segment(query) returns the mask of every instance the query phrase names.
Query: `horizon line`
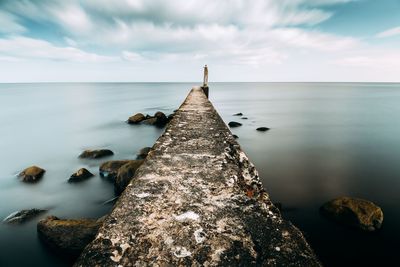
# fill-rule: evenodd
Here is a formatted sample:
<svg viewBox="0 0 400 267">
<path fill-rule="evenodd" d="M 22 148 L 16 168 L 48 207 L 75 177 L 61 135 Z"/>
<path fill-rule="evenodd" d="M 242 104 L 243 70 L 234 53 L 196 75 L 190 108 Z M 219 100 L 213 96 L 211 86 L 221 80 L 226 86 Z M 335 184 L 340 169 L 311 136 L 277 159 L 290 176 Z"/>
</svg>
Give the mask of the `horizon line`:
<svg viewBox="0 0 400 267">
<path fill-rule="evenodd" d="M 72 83 L 70 84 L 77 83 L 134 83 L 192 83 L 201 85 L 202 83 L 198 81 L 27 81 L 22 81 L 20 82 L 0 82 L 0 84 L 43 84 Z M 395 84 L 400 83 L 400 81 L 217 81 L 213 82 L 209 82 L 208 84 L 223 83 L 386 83 Z"/>
</svg>

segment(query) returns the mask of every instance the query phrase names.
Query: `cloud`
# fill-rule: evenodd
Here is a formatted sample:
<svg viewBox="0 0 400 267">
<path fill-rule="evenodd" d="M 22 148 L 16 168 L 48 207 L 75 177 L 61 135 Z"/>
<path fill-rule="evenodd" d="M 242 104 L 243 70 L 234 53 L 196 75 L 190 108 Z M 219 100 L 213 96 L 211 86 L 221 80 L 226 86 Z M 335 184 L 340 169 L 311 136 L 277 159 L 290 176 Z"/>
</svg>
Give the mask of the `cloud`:
<svg viewBox="0 0 400 267">
<path fill-rule="evenodd" d="M 255 65 L 258 59 L 260 64 L 271 63 L 280 63 L 288 57 L 288 52 L 282 48 L 292 48 L 315 49 L 323 51 L 334 51 L 350 47 L 357 42 L 353 39 L 303 29 L 302 26 L 310 26 L 318 24 L 330 18 L 334 14 L 323 7 L 330 5 L 347 2 L 351 0 L 219 0 L 188 0 L 184 1 L 176 0 L 167 1 L 159 0 L 120 0 L 111 2 L 107 0 L 65 1 L 54 1 L 46 0 L 38 1 L 26 0 L 24 1 L 7 1 L 3 8 L 21 18 L 28 18 L 47 28 L 49 23 L 63 35 L 63 42 L 74 47 L 96 48 L 98 50 L 118 50 L 124 60 L 131 60 L 133 56 L 129 56 L 124 51 L 149 59 L 162 56 L 175 58 L 180 54 L 185 59 L 189 53 L 205 59 L 213 57 L 223 60 L 235 61 L 239 63 Z"/>
<path fill-rule="evenodd" d="M 384 51 L 386 52 L 378 51 L 370 50 L 370 51 L 362 53 L 358 55 L 350 56 L 345 58 L 337 59 L 334 63 L 341 66 L 352 67 L 358 67 L 365 68 L 395 70 L 400 68 L 400 51 Z"/>
<path fill-rule="evenodd" d="M 18 20 L 16 16 L 13 15 L 0 10 L 0 33 L 18 33 L 23 32 L 26 30 L 23 26 L 19 24 L 17 20 Z"/>
<path fill-rule="evenodd" d="M 399 27 L 391 28 L 377 34 L 376 37 L 379 38 L 393 37 L 394 36 L 400 35 L 400 25 Z"/>
<path fill-rule="evenodd" d="M 122 51 L 122 58 L 127 61 L 130 61 L 135 62 L 139 61 L 143 59 L 141 55 L 140 54 L 128 51 Z"/>
<path fill-rule="evenodd" d="M 116 58 L 86 52 L 73 47 L 61 47 L 55 46 L 47 41 L 24 37 L 18 36 L 14 36 L 6 39 L 0 39 L 0 56 L 8 58 L 31 59 L 43 59 L 61 61 L 86 62 L 107 62 L 114 61 Z"/>
<path fill-rule="evenodd" d="M 86 12 L 79 5 L 75 4 L 68 4 L 61 8 L 57 7 L 58 8 L 52 8 L 50 12 L 54 14 L 55 18 L 54 21 L 58 22 L 61 26 L 65 28 L 69 31 L 75 34 L 82 34 L 87 33 L 94 29 L 93 23 Z"/>
<path fill-rule="evenodd" d="M 306 73 L 309 69 L 313 76 L 316 69 L 333 68 L 347 66 L 373 69 L 375 64 L 393 66 L 398 66 L 388 53 L 379 55 L 368 43 L 368 39 L 360 39 L 322 31 L 325 27 L 319 25 L 336 15 L 334 5 L 343 5 L 354 0 L 172 0 L 168 1 L 160 0 L 71 0 L 67 1 L 55 0 L 33 0 L 11 1 L 0 1 L 0 25 L 9 25 L 0 29 L 0 61 L 13 62 L 27 60 L 31 63 L 39 60 L 48 62 L 48 66 L 62 65 L 57 61 L 73 62 L 62 66 L 80 65 L 75 63 L 94 63 L 100 70 L 108 68 L 110 72 L 129 73 L 129 68 L 134 68 L 137 75 L 141 74 L 145 75 L 145 67 L 152 70 L 159 69 L 161 77 L 169 77 L 174 69 L 179 69 L 181 74 L 190 66 L 196 66 L 208 63 L 230 72 L 234 69 L 241 75 L 243 70 L 249 72 L 248 77 L 256 74 L 255 69 L 269 73 L 291 73 L 292 77 L 300 77 L 295 73 Z M 394 28 L 378 34 L 377 37 L 387 37 L 399 34 L 399 28 Z M 391 54 L 397 59 L 397 51 Z M 237 75 L 232 74 L 235 80 Z"/>
</svg>

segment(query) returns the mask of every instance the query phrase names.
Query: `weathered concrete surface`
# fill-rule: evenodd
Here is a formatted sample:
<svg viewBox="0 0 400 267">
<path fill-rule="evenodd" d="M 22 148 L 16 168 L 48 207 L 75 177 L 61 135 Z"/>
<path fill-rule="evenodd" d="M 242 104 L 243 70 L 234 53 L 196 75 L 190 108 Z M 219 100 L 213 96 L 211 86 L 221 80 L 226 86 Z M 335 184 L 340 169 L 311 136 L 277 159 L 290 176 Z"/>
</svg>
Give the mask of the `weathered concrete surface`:
<svg viewBox="0 0 400 267">
<path fill-rule="evenodd" d="M 94 241 L 86 247 L 75 266 L 319 266 L 320 264 L 299 230 L 289 222 L 282 220 L 278 210 L 273 206 L 259 179 L 255 168 L 242 151 L 229 130 L 200 88 L 194 88 L 181 106 L 163 134 L 158 140 L 143 164 L 137 171 L 135 177 L 128 186 L 101 228 Z"/>
</svg>

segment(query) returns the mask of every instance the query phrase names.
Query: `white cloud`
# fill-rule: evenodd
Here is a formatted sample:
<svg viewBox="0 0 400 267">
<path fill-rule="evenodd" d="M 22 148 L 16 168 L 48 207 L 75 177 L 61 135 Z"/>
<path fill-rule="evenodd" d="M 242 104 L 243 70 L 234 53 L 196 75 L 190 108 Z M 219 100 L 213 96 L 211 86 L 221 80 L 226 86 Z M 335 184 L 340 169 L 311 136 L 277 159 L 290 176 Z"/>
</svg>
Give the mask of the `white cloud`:
<svg viewBox="0 0 400 267">
<path fill-rule="evenodd" d="M 376 37 L 380 38 L 384 38 L 389 37 L 400 35 L 400 27 L 394 27 L 396 28 L 391 28 L 377 34 Z"/>
<path fill-rule="evenodd" d="M 6 39 L 0 39 L 0 54 L 5 54 L 3 56 L 24 59 L 37 59 L 58 60 L 62 61 L 85 62 L 109 62 L 115 60 L 115 58 L 86 52 L 72 47 L 58 47 L 46 41 L 30 38 L 18 36 L 14 36 Z"/>
<path fill-rule="evenodd" d="M 222 75 L 219 80 L 240 79 L 245 76 L 247 80 L 264 80 L 266 76 L 274 80 L 315 80 L 315 72 L 320 72 L 325 75 L 318 75 L 318 79 L 339 79 L 343 77 L 351 78 L 351 72 L 344 72 L 348 67 L 363 69 L 372 74 L 378 68 L 398 67 L 399 51 L 380 54 L 363 40 L 319 31 L 314 26 L 329 19 L 335 15 L 329 6 L 348 3 L 354 0 L 172 0 L 168 1 L 160 0 L 73 0 L 67 1 L 45 0 L 24 0 L 22 1 L 5 1 L 0 12 L 0 25 L 9 25 L 9 30 L 0 42 L 0 61 L 10 62 L 16 66 L 24 59 L 28 61 L 25 66 L 39 60 L 55 73 L 54 66 L 70 66 L 70 73 L 79 73 L 77 65 L 82 66 L 82 77 L 89 73 L 96 65 L 96 74 L 92 78 L 108 79 L 113 74 L 117 81 L 124 72 L 129 79 L 145 80 L 154 79 L 157 73 L 158 80 L 177 79 L 191 67 L 195 69 L 195 74 L 189 77 L 197 77 L 197 67 L 208 63 L 216 75 Z M 56 44 L 39 39 L 41 26 L 48 37 L 50 28 L 54 34 L 51 39 Z M 399 34 L 397 27 L 381 33 L 376 37 L 387 37 Z M 29 24 L 20 24 L 26 19 L 37 22 L 34 29 L 29 28 Z M 6 71 L 9 64 L 0 65 Z M 101 73 L 107 68 L 107 76 Z M 341 77 L 333 76 L 341 71 Z M 36 40 L 25 36 L 35 36 Z M 58 65 L 58 61 L 68 62 Z M 101 53 L 115 56 L 105 56 Z M 362 78 L 367 75 L 356 76 Z"/>
<path fill-rule="evenodd" d="M 93 30 L 93 25 L 91 20 L 87 14 L 84 9 L 83 9 L 77 4 L 69 4 L 62 7 L 53 8 L 52 11 L 55 16 L 55 21 L 61 24 L 65 28 L 69 31 L 75 34 L 80 34 L 87 33 Z"/>
<path fill-rule="evenodd" d="M 350 67 L 357 67 L 373 69 L 378 69 L 395 70 L 400 68 L 400 51 L 377 51 L 372 49 L 367 51 L 343 58 L 336 60 L 334 63 L 338 65 Z"/>
<path fill-rule="evenodd" d="M 127 61 L 137 62 L 138 61 L 143 59 L 141 55 L 140 54 L 128 51 L 122 51 L 122 58 Z"/>
</svg>

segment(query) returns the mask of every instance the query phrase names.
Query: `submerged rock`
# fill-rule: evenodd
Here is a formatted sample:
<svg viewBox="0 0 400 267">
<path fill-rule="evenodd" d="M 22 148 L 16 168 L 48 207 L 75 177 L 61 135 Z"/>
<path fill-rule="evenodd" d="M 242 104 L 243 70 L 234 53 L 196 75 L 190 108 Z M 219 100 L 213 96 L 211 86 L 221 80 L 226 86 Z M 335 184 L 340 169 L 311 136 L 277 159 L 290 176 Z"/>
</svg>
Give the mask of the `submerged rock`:
<svg viewBox="0 0 400 267">
<path fill-rule="evenodd" d="M 71 255 L 78 256 L 88 243 L 90 243 L 95 237 L 98 230 L 101 225 L 101 221 L 93 219 L 63 220 L 54 216 L 50 216 L 40 221 L 37 225 L 37 230 L 39 238 L 46 244 L 57 251 Z"/>
<path fill-rule="evenodd" d="M 129 117 L 127 122 L 130 124 L 137 124 L 141 122 L 147 118 L 141 113 L 138 113 L 134 115 L 130 117 Z"/>
<path fill-rule="evenodd" d="M 145 147 L 141 149 L 140 149 L 137 155 L 138 160 L 139 159 L 143 159 L 146 158 L 148 154 L 151 150 L 151 147 Z"/>
<path fill-rule="evenodd" d="M 111 150 L 107 149 L 100 149 L 96 150 L 86 150 L 82 152 L 79 156 L 81 158 L 90 158 L 95 159 L 104 157 L 113 155 L 114 154 Z"/>
<path fill-rule="evenodd" d="M 119 168 L 130 161 L 131 160 L 116 160 L 112 161 L 108 161 L 101 164 L 99 168 L 100 176 L 114 181 L 117 176 Z"/>
<path fill-rule="evenodd" d="M 237 114 L 233 114 L 233 116 L 243 116 L 243 114 L 241 113 L 235 113 Z"/>
<path fill-rule="evenodd" d="M 156 125 L 157 123 L 157 118 L 153 117 L 149 117 L 151 118 L 148 118 L 144 120 L 143 119 L 143 124 L 152 125 Z"/>
<path fill-rule="evenodd" d="M 117 194 L 119 194 L 123 192 L 134 176 L 137 169 L 141 166 L 144 161 L 145 160 L 133 160 L 129 162 L 120 167 L 118 171 L 117 177 L 115 181 L 115 190 Z"/>
<path fill-rule="evenodd" d="M 82 168 L 78 170 L 78 171 L 71 175 L 71 176 L 68 181 L 69 182 L 78 182 L 89 178 L 95 175 L 93 174 L 85 168 Z"/>
<path fill-rule="evenodd" d="M 144 124 L 160 126 L 165 126 L 168 122 L 169 121 L 166 115 L 162 112 L 158 111 L 158 113 L 157 111 L 153 117 L 149 116 L 144 120 L 143 121 Z"/>
<path fill-rule="evenodd" d="M 233 134 L 232 136 L 236 139 L 240 138 L 236 135 L 234 134 Z"/>
<path fill-rule="evenodd" d="M 232 121 L 227 124 L 231 127 L 237 127 L 242 126 L 242 124 L 234 121 Z"/>
<path fill-rule="evenodd" d="M 321 213 L 327 217 L 346 225 L 356 227 L 362 230 L 369 231 L 374 231 L 381 228 L 383 221 L 383 213 L 380 207 L 371 202 L 367 200 L 348 197 L 341 197 L 332 200 L 324 204 L 320 209 Z"/>
<path fill-rule="evenodd" d="M 27 168 L 20 173 L 19 176 L 22 177 L 22 181 L 27 182 L 36 182 L 42 178 L 42 177 L 45 172 L 45 170 L 37 166 L 31 166 Z"/>
<path fill-rule="evenodd" d="M 247 117 L 242 117 L 241 119 L 247 120 L 249 118 Z"/>
<path fill-rule="evenodd" d="M 16 224 L 23 223 L 37 216 L 42 213 L 46 212 L 48 210 L 38 209 L 33 208 L 35 209 L 23 210 L 15 212 L 14 212 L 7 216 L 3 221 L 3 222 L 12 224 Z"/>
<path fill-rule="evenodd" d="M 270 130 L 270 128 L 266 127 L 260 127 L 255 130 L 259 131 L 263 131 L 262 132 Z"/>
</svg>

